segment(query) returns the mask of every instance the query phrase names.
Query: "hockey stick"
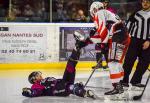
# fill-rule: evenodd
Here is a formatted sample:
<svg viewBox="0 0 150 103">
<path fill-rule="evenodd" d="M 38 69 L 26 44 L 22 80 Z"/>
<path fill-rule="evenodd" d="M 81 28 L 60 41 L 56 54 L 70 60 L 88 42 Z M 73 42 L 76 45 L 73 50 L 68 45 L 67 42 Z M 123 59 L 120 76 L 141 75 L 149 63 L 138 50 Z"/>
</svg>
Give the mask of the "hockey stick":
<svg viewBox="0 0 150 103">
<path fill-rule="evenodd" d="M 84 87 L 86 87 L 89 81 L 97 68 L 95 67 L 92 72 L 85 84 Z"/>
<path fill-rule="evenodd" d="M 89 77 L 84 86 L 84 89 L 86 87 L 88 83 L 95 71 L 95 70 L 99 68 L 99 63 L 102 61 L 100 60 L 99 60 L 95 67 L 94 67 L 92 72 Z"/>
<path fill-rule="evenodd" d="M 112 88 L 105 87 L 101 87 L 89 86 L 85 86 L 88 88 L 93 88 L 98 89 L 102 89 L 107 90 Z"/>
<path fill-rule="evenodd" d="M 133 100 L 140 100 L 142 97 L 147 86 L 149 81 L 150 76 L 150 72 L 146 82 L 145 86 L 141 94 L 133 97 Z"/>
<path fill-rule="evenodd" d="M 91 74 L 86 82 L 84 86 L 84 89 L 86 87 L 89 81 L 94 73 L 96 69 L 98 69 L 100 64 L 102 60 L 103 59 L 99 59 L 96 65 L 97 66 L 92 67 L 93 70 Z M 94 56 L 93 54 L 92 56 Z"/>
</svg>

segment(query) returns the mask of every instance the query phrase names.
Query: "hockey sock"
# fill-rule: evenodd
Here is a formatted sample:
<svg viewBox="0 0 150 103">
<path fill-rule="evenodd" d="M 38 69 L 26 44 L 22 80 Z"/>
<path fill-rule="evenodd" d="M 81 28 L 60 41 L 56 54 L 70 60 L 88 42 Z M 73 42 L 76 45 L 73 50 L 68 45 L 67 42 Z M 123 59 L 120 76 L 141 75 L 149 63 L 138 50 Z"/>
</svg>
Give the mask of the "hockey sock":
<svg viewBox="0 0 150 103">
<path fill-rule="evenodd" d="M 71 55 L 67 63 L 66 69 L 63 76 L 63 80 L 68 83 L 73 84 L 74 84 L 75 76 L 75 70 L 76 72 L 75 68 L 78 62 L 80 55 L 80 51 L 73 50 Z"/>
</svg>

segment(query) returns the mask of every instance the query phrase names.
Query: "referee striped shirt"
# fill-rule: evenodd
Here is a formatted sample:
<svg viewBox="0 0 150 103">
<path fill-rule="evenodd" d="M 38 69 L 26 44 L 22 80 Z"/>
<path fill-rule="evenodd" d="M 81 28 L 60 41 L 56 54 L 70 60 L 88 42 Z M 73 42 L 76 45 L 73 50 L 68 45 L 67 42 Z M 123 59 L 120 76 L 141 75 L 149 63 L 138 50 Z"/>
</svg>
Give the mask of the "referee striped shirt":
<svg viewBox="0 0 150 103">
<path fill-rule="evenodd" d="M 150 11 L 145 11 L 141 10 L 137 12 L 130 16 L 127 23 L 127 27 L 129 32 L 131 36 L 132 37 L 141 39 L 146 40 L 150 40 Z"/>
</svg>

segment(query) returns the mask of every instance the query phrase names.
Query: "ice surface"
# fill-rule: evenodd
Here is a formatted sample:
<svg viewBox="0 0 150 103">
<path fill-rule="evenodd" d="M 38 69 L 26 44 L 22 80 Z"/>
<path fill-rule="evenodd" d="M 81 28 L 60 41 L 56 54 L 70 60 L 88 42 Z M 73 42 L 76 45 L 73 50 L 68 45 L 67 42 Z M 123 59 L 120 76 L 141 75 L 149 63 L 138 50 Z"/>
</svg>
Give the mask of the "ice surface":
<svg viewBox="0 0 150 103">
<path fill-rule="evenodd" d="M 20 72 L 24 72 L 25 71 L 18 71 L 18 75 L 12 76 L 0 76 L 0 103 L 150 103 L 150 92 L 149 94 L 150 88 L 148 83 L 148 85 L 145 92 L 143 97 L 142 100 L 138 101 L 116 101 L 99 99 L 93 100 L 88 98 L 84 98 L 78 97 L 71 95 L 68 97 L 41 97 L 31 98 L 23 97 L 21 94 L 22 88 L 28 86 L 28 87 L 32 86 L 28 83 L 27 79 L 27 75 L 21 76 L 21 74 L 19 75 Z M 88 86 L 93 86 L 89 88 L 86 89 L 91 89 L 99 96 L 104 96 L 103 94 L 111 88 L 112 88 L 111 83 L 109 79 L 108 72 L 104 72 L 96 71 L 96 72 L 88 84 Z M 90 74 L 90 72 L 82 73 L 77 74 L 76 79 L 76 81 L 80 81 L 85 83 L 87 79 Z M 130 91 L 125 93 L 126 96 L 133 97 L 133 96 L 141 93 L 141 91 Z M 143 78 L 143 83 L 145 83 L 146 79 L 147 79 L 148 73 L 146 73 Z M 60 76 L 55 75 L 55 76 L 60 77 Z M 14 73 L 17 74 L 17 71 Z M 30 72 L 31 71 L 27 71 L 25 72 Z M 0 73 L 1 74 L 2 74 L 1 70 Z M 11 75 L 11 71 L 9 71 L 10 73 Z M 13 72 L 12 75 L 14 75 Z M 44 72 L 46 72 L 45 70 Z M 25 73 L 27 74 L 29 73 Z M 48 74 L 50 74 L 49 72 Z"/>
</svg>

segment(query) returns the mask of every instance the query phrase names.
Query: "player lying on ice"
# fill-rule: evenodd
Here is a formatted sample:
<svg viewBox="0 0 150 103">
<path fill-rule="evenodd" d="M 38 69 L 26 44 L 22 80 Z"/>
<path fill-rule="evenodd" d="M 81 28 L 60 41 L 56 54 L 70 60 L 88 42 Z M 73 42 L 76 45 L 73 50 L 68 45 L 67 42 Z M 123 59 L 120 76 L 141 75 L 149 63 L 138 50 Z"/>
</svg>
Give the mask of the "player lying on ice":
<svg viewBox="0 0 150 103">
<path fill-rule="evenodd" d="M 119 17 L 107 10 L 105 10 L 103 4 L 100 2 L 93 2 L 90 7 L 90 13 L 93 19 L 95 26 L 93 29 L 90 33 L 90 37 L 85 38 L 81 31 L 75 31 L 74 36 L 76 40 L 76 51 L 80 51 L 80 49 L 88 45 L 88 44 L 99 43 L 105 43 L 109 42 L 109 50 L 108 63 L 110 74 L 110 78 L 112 82 L 112 87 L 113 85 L 114 89 L 110 91 L 105 93 L 105 95 L 109 95 L 120 94 L 124 92 L 123 87 L 120 81 L 122 78 L 124 74 L 122 67 L 122 62 L 124 58 L 126 51 L 130 41 L 129 34 L 128 36 L 127 30 L 124 24 L 120 19 Z"/>
<path fill-rule="evenodd" d="M 48 96 L 70 96 L 68 95 L 73 94 L 80 97 L 86 97 L 95 98 L 94 95 L 94 93 L 90 90 L 85 90 L 83 84 L 81 83 L 75 83 L 74 85 L 75 78 L 75 74 L 76 72 L 75 67 L 77 63 L 77 61 L 73 61 L 79 59 L 80 52 L 74 51 L 73 50 L 71 57 L 70 55 L 70 59 L 68 60 L 66 68 L 62 79 L 57 79 L 53 77 L 49 77 L 45 78 L 42 77 L 42 73 L 37 71 L 31 73 L 28 77 L 28 81 L 32 84 L 31 88 L 23 88 L 22 95 L 28 97 Z"/>
</svg>

